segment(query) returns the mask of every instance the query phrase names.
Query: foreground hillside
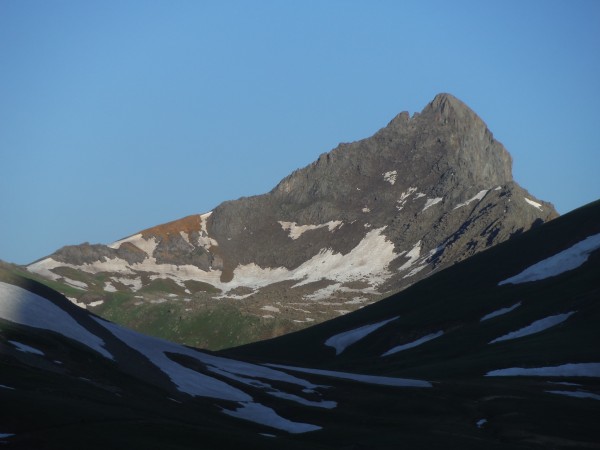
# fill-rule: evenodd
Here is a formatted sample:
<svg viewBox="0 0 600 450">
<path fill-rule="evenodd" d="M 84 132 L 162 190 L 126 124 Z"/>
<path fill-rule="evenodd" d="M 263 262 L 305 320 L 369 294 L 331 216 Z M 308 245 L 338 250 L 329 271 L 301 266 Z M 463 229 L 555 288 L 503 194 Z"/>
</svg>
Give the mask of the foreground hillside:
<svg viewBox="0 0 600 450">
<path fill-rule="evenodd" d="M 134 448 L 146 449 L 229 448 L 380 448 L 488 448 L 492 449 L 597 448 L 600 436 L 597 425 L 600 407 L 600 202 L 596 202 L 438 273 L 392 297 L 335 320 L 284 337 L 215 354 L 141 335 L 96 317 L 45 286 L 14 274 L 10 268 L 0 268 L 0 395 L 3 407 L 0 413 L 0 440 L 5 448 L 25 449 Z"/>
<path fill-rule="evenodd" d="M 106 318 L 143 332 L 195 346 L 218 349 L 276 336 L 357 310 L 423 279 L 429 275 L 558 216 L 552 205 L 534 197 L 513 180 L 511 156 L 472 109 L 450 94 L 439 94 L 418 114 L 401 113 L 371 137 L 355 142 L 342 144 L 310 165 L 289 175 L 267 194 L 225 202 L 211 211 L 153 227 L 108 245 L 90 244 L 68 246 L 26 267 L 30 273 L 44 277 L 74 302 Z"/>
</svg>

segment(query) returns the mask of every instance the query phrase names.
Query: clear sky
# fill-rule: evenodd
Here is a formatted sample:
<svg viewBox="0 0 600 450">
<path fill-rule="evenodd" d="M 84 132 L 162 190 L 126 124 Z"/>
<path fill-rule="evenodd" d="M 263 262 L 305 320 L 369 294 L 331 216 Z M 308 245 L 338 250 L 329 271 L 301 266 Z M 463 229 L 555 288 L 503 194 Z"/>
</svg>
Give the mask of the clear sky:
<svg viewBox="0 0 600 450">
<path fill-rule="evenodd" d="M 1 0 L 0 13 L 0 259 L 18 263 L 32 262 L 67 244 L 108 243 L 154 225 L 209 210 L 225 200 L 267 192 L 292 170 L 305 166 L 337 144 L 369 137 L 401 111 L 418 112 L 439 92 L 451 92 L 475 110 L 512 155 L 515 180 L 537 197 L 552 202 L 562 214 L 600 197 L 600 1 L 566 0 L 490 1 L 278 0 L 269 1 Z"/>
</svg>

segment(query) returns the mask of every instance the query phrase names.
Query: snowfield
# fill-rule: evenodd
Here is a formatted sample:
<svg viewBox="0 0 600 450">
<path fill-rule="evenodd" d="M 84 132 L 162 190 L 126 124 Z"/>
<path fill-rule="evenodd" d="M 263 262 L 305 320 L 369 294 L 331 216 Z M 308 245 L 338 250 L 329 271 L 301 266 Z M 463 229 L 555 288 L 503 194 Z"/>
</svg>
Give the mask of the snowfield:
<svg viewBox="0 0 600 450">
<path fill-rule="evenodd" d="M 105 343 L 102 339 L 88 331 L 66 312 L 48 300 L 31 292 L 14 285 L 0 282 L 0 318 L 23 325 L 49 330 L 63 335 L 71 339 L 78 341 L 110 359 L 115 359 L 104 347 Z"/>
<path fill-rule="evenodd" d="M 45 356 L 44 352 L 41 351 L 35 348 L 19 342 L 9 340 L 8 342 L 12 344 L 16 349 L 23 352 L 30 353 L 42 356 Z"/>
</svg>

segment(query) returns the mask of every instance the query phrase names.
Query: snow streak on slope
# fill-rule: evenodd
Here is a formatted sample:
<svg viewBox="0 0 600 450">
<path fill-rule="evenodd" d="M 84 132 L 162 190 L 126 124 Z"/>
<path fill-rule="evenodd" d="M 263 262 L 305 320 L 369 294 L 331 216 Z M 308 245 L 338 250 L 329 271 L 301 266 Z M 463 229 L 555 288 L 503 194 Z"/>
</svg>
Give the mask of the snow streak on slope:
<svg viewBox="0 0 600 450">
<path fill-rule="evenodd" d="M 278 221 L 284 231 L 289 231 L 289 236 L 292 240 L 296 240 L 303 234 L 308 231 L 323 228 L 327 228 L 331 232 L 337 228 L 342 226 L 344 222 L 337 220 L 339 221 L 330 221 L 326 223 L 317 225 L 297 225 L 296 222 L 290 222 Z"/>
<path fill-rule="evenodd" d="M 19 342 L 9 340 L 8 342 L 12 344 L 18 350 L 24 352 L 35 354 L 42 356 L 45 356 L 44 352 L 41 351 L 35 348 Z"/>
<path fill-rule="evenodd" d="M 369 334 L 380 328 L 391 321 L 395 320 L 400 316 L 398 316 L 373 324 L 366 325 L 355 329 L 340 333 L 331 337 L 325 341 L 325 346 L 333 347 L 336 351 L 336 355 L 340 354 L 349 346 L 360 340 Z"/>
<path fill-rule="evenodd" d="M 510 284 L 515 284 L 540 280 L 559 275 L 563 273 L 577 268 L 586 262 L 590 253 L 600 248 L 600 234 L 592 235 L 569 248 L 553 256 L 543 260 L 529 267 L 522 272 L 512 277 L 500 282 L 499 285 Z"/>
<path fill-rule="evenodd" d="M 546 392 L 554 394 L 568 396 L 578 398 L 589 398 L 597 400 L 600 400 L 600 395 L 589 392 L 583 391 L 571 391 L 551 390 L 546 391 Z"/>
<path fill-rule="evenodd" d="M 472 202 L 477 200 L 478 201 L 482 200 L 488 192 L 490 190 L 481 190 L 473 197 L 466 201 L 459 204 L 454 207 L 454 209 L 457 209 L 468 205 Z"/>
<path fill-rule="evenodd" d="M 514 305 L 510 306 L 511 307 L 502 308 L 486 315 L 480 319 L 480 322 L 482 322 L 490 319 L 496 317 L 506 314 L 521 306 L 521 302 L 519 302 Z"/>
<path fill-rule="evenodd" d="M 569 363 L 557 366 L 530 368 L 522 368 L 518 367 L 494 370 L 487 373 L 486 376 L 546 376 L 569 377 L 600 377 L 600 363 Z"/>
<path fill-rule="evenodd" d="M 300 372 L 354 381 L 363 383 L 399 387 L 419 387 L 424 388 L 433 386 L 430 382 L 421 380 L 409 379 L 390 377 L 370 375 L 352 373 L 335 371 L 317 369 L 275 364 L 267 364 L 271 367 L 273 367 Z"/>
<path fill-rule="evenodd" d="M 187 367 L 171 358 L 170 355 L 185 355 L 203 364 L 207 370 L 215 374 L 246 385 L 254 389 L 261 389 L 271 396 L 288 400 L 302 405 L 325 408 L 332 408 L 336 406 L 335 402 L 310 400 L 277 389 L 262 380 L 266 379 L 300 386 L 306 392 L 310 391 L 314 395 L 319 387 L 310 382 L 270 368 L 211 355 L 157 338 L 149 337 L 95 317 L 95 320 L 110 331 L 119 339 L 132 348 L 145 356 L 157 367 L 167 375 L 180 391 L 191 395 L 238 402 L 241 406 L 234 410 L 222 409 L 225 414 L 294 433 L 311 431 L 321 428 L 315 425 L 290 421 L 278 415 L 273 409 L 254 401 L 252 396 L 244 391 L 216 378 L 209 376 Z"/>
<path fill-rule="evenodd" d="M 502 336 L 491 341 L 490 344 L 497 342 L 519 338 L 540 332 L 557 325 L 568 319 L 575 311 L 551 316 L 536 321 L 525 327 Z"/>
<path fill-rule="evenodd" d="M 14 285 L 0 282 L 0 318 L 23 325 L 50 330 L 82 343 L 110 359 L 115 359 L 104 347 L 104 340 L 91 333 L 66 312 L 48 300 L 31 292 Z"/>
<path fill-rule="evenodd" d="M 438 332 L 427 335 L 409 343 L 403 344 L 392 348 L 381 355 L 383 357 L 405 350 L 418 346 L 433 339 L 437 338 L 443 335 L 443 331 L 438 331 Z"/>
</svg>

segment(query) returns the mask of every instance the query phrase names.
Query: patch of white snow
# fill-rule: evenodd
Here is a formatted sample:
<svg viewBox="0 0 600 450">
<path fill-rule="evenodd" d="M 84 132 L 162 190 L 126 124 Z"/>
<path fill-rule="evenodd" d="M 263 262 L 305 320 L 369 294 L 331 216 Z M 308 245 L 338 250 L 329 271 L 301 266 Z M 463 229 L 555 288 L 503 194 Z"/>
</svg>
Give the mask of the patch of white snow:
<svg viewBox="0 0 600 450">
<path fill-rule="evenodd" d="M 470 204 L 471 202 L 476 201 L 481 201 L 485 196 L 488 192 L 488 190 L 481 190 L 473 197 L 464 202 L 461 203 L 454 207 L 454 210 Z"/>
<path fill-rule="evenodd" d="M 511 306 L 499 309 L 484 316 L 480 319 L 480 323 L 486 320 L 506 314 L 521 306 L 522 302 L 519 302 Z"/>
<path fill-rule="evenodd" d="M 397 171 L 395 170 L 386 172 L 383 174 L 384 180 L 388 182 L 392 185 L 394 185 L 396 181 L 397 177 Z"/>
<path fill-rule="evenodd" d="M 7 341 L 12 344 L 16 349 L 22 352 L 30 353 L 38 355 L 45 356 L 44 352 L 41 351 L 35 348 L 19 342 L 15 341 L 9 341 L 11 340 Z"/>
<path fill-rule="evenodd" d="M 422 210 L 423 211 L 427 210 L 427 209 L 436 204 L 442 201 L 443 199 L 442 197 L 439 197 L 435 198 L 428 199 L 430 198 L 428 198 Z"/>
<path fill-rule="evenodd" d="M 421 345 L 424 343 L 439 337 L 443 335 L 443 331 L 437 331 L 439 332 L 429 334 L 409 343 L 403 344 L 392 348 L 381 355 L 383 357 L 405 350 Z"/>
<path fill-rule="evenodd" d="M 499 283 L 499 285 L 510 284 L 515 284 L 540 280 L 559 275 L 565 272 L 578 268 L 587 261 L 590 253 L 600 248 L 600 233 L 588 237 L 569 248 L 537 263 L 529 267 L 520 273 Z"/>
<path fill-rule="evenodd" d="M 583 391 L 577 390 L 579 391 L 571 391 L 553 390 L 549 390 L 548 393 L 556 394 L 578 398 L 589 398 L 597 400 L 600 400 L 600 395 L 594 393 Z"/>
<path fill-rule="evenodd" d="M 502 336 L 491 341 L 490 344 L 497 342 L 519 338 L 540 332 L 557 325 L 568 319 L 575 311 L 551 316 L 536 321 L 525 327 Z"/>
<path fill-rule="evenodd" d="M 103 340 L 90 332 L 76 321 L 73 317 L 50 301 L 36 294 L 11 284 L 0 282 L 0 317 L 6 320 L 24 325 L 53 331 L 86 345 L 109 359 L 113 359 L 112 355 L 105 349 Z"/>
<path fill-rule="evenodd" d="M 376 323 L 367 325 L 337 334 L 329 338 L 325 341 L 325 345 L 334 348 L 336 351 L 336 355 L 340 354 L 349 346 L 360 340 L 390 322 L 397 319 L 400 316 L 398 316 Z"/>
<path fill-rule="evenodd" d="M 525 197 L 524 198 L 524 199 L 527 203 L 536 208 L 540 210 L 542 210 L 542 204 L 539 203 Z"/>
<path fill-rule="evenodd" d="M 569 363 L 557 366 L 530 368 L 523 368 L 517 367 L 494 370 L 487 373 L 486 376 L 545 376 L 568 377 L 600 377 L 600 363 Z"/>
</svg>

